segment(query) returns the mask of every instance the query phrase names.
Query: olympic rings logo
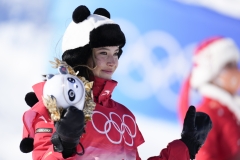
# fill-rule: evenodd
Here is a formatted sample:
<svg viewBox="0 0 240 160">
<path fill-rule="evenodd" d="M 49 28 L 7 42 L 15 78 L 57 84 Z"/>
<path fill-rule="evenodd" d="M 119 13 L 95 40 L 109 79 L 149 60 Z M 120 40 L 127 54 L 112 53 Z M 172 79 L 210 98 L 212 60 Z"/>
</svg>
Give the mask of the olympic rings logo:
<svg viewBox="0 0 240 160">
<path fill-rule="evenodd" d="M 107 138 L 111 143 L 116 144 L 120 144 L 124 139 L 125 144 L 129 146 L 133 146 L 134 142 L 133 140 L 136 136 L 136 123 L 134 119 L 130 116 L 125 114 L 122 116 L 122 118 L 117 114 L 113 112 L 110 112 L 109 115 L 110 118 L 109 118 L 104 114 L 103 113 L 98 111 L 94 111 L 92 115 L 92 121 L 91 121 L 94 128 L 97 132 L 101 134 L 105 134 Z M 104 125 L 104 130 L 101 130 L 97 128 L 94 121 L 95 121 L 93 117 L 95 114 L 99 114 L 106 118 L 107 120 Z M 110 129 L 111 131 L 112 126 L 120 133 L 120 137 L 119 140 L 116 141 L 112 140 L 110 136 L 109 135 Z M 132 121 L 134 125 L 134 132 L 132 133 L 129 127 L 125 122 L 125 118 L 126 118 L 129 117 Z M 119 119 L 121 122 L 120 126 L 112 119 L 112 115 L 116 115 Z M 129 144 L 125 139 L 124 134 L 126 131 L 131 138 L 131 142 Z"/>
</svg>

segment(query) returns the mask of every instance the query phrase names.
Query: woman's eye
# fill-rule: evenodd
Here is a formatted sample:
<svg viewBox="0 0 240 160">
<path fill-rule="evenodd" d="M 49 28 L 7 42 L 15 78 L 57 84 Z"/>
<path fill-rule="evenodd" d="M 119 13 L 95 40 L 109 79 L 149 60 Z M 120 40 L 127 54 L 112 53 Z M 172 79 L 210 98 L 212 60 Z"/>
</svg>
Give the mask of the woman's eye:
<svg viewBox="0 0 240 160">
<path fill-rule="evenodd" d="M 225 68 L 229 69 L 233 69 L 237 68 L 237 63 L 231 62 L 233 63 L 228 63 Z"/>
<path fill-rule="evenodd" d="M 100 52 L 100 54 L 105 55 L 107 55 L 107 52 Z"/>
<path fill-rule="evenodd" d="M 113 56 L 118 56 L 118 52 L 117 52 L 113 54 L 115 55 Z"/>
</svg>

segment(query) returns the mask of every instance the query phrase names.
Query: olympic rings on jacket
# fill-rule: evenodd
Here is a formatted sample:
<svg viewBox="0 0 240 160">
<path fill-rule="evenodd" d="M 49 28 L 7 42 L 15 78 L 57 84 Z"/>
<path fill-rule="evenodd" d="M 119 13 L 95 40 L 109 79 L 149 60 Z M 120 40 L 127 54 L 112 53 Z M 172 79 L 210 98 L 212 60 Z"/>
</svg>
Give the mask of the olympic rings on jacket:
<svg viewBox="0 0 240 160">
<path fill-rule="evenodd" d="M 122 117 L 122 118 L 117 114 L 114 112 L 110 112 L 109 115 L 110 118 L 107 117 L 104 113 L 97 111 L 93 111 L 92 117 L 92 121 L 91 121 L 94 128 L 97 132 L 101 134 L 105 134 L 107 138 L 111 143 L 116 144 L 120 144 L 124 138 L 124 140 L 125 144 L 129 146 L 133 146 L 134 142 L 133 140 L 136 136 L 137 131 L 136 124 L 135 120 L 130 116 L 125 114 Z M 96 121 L 97 121 L 93 116 L 97 114 L 99 114 L 106 118 L 107 121 L 103 124 L 104 126 L 104 130 L 101 130 L 96 127 L 95 122 Z M 109 133 L 112 127 L 112 125 L 120 134 L 120 139 L 116 141 L 112 140 L 108 133 Z M 129 127 L 125 122 L 125 118 L 128 117 L 132 120 L 132 121 L 134 125 L 134 132 L 132 133 L 130 128 Z M 118 124 L 112 119 L 112 115 L 115 115 L 120 119 L 121 123 L 122 124 Z M 124 134 L 126 130 L 126 132 L 131 138 L 131 143 L 128 143 L 125 139 Z"/>
</svg>

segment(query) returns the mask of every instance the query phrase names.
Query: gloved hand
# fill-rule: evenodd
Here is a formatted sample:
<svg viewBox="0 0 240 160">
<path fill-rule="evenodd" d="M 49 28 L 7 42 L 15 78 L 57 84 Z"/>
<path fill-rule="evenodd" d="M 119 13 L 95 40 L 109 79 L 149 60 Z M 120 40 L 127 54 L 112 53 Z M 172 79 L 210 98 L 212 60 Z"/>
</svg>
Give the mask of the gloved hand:
<svg viewBox="0 0 240 160">
<path fill-rule="evenodd" d="M 56 129 L 56 132 L 52 135 L 51 140 L 54 146 L 54 151 L 58 152 L 62 152 L 63 158 L 67 158 L 75 154 L 76 153 L 80 155 L 84 153 L 84 151 L 83 146 L 79 142 L 80 138 L 84 131 L 84 124 L 85 126 L 84 117 L 84 113 L 80 110 L 73 106 L 69 106 L 61 115 L 60 121 L 56 121 L 54 125 Z M 80 144 L 83 150 L 83 152 L 81 153 L 77 153 L 76 150 L 76 145 Z"/>
<path fill-rule="evenodd" d="M 187 112 L 184 120 L 183 129 L 181 135 L 181 140 L 185 143 L 188 148 L 190 156 L 191 159 L 195 159 L 195 156 L 201 147 L 204 143 L 206 139 L 208 134 L 212 127 L 212 122 L 210 118 L 206 113 L 200 112 L 196 112 L 196 110 L 194 106 L 190 106 Z"/>
</svg>

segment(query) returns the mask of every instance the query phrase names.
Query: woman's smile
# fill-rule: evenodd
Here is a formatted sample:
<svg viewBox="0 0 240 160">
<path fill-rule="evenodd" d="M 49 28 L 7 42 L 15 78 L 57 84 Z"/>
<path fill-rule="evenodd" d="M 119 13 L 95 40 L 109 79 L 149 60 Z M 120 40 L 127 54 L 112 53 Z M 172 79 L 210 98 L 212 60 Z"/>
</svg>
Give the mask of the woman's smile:
<svg viewBox="0 0 240 160">
<path fill-rule="evenodd" d="M 113 71 L 109 70 L 103 70 L 101 71 L 107 74 L 113 74 Z"/>
</svg>

